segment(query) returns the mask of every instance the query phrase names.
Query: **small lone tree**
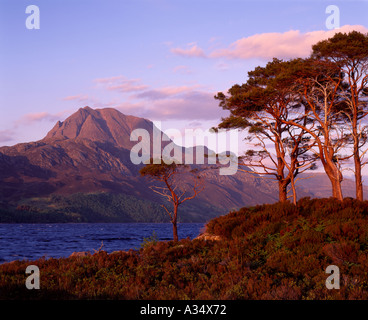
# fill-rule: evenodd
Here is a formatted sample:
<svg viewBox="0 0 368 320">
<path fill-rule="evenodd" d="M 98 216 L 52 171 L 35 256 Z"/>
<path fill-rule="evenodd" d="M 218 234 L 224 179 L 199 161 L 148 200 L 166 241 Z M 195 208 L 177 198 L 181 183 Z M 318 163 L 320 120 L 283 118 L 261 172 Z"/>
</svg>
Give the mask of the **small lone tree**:
<svg viewBox="0 0 368 320">
<path fill-rule="evenodd" d="M 172 163 L 168 164 L 161 160 L 161 163 L 152 165 L 153 161 L 145 165 L 140 171 L 140 175 L 149 177 L 161 185 L 156 185 L 150 186 L 151 190 L 165 198 L 172 205 L 172 209 L 162 204 L 162 206 L 168 214 L 173 227 L 173 239 L 176 243 L 178 239 L 177 221 L 178 215 L 178 207 L 184 202 L 195 198 L 204 188 L 203 178 L 202 180 L 197 169 L 191 169 L 188 165 Z M 184 176 L 189 176 L 193 183 L 185 185 L 184 180 Z M 187 193 L 189 188 L 191 189 L 191 194 Z"/>
</svg>

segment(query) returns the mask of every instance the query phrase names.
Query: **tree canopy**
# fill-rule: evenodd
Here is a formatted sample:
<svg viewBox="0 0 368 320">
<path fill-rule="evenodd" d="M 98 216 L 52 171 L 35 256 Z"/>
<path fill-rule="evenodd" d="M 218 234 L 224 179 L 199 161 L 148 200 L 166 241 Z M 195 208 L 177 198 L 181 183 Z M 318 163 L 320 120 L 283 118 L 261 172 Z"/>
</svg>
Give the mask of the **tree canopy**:
<svg viewBox="0 0 368 320">
<path fill-rule="evenodd" d="M 150 163 L 146 164 L 140 171 L 141 175 L 152 179 L 158 184 L 151 186 L 152 191 L 163 197 L 171 204 L 172 208 L 166 205 L 162 204 L 162 206 L 168 215 L 173 226 L 173 233 L 174 241 L 178 241 L 178 232 L 177 228 L 178 206 L 187 201 L 195 198 L 198 194 L 204 190 L 204 181 L 201 177 L 198 169 L 193 169 L 189 166 L 184 164 L 177 164 L 174 162 L 168 165 L 163 159 L 155 162 L 151 159 Z M 185 177 L 189 177 L 189 180 L 186 184 Z"/>
<path fill-rule="evenodd" d="M 333 196 L 342 200 L 343 163 L 354 157 L 357 195 L 358 199 L 363 200 L 361 170 L 366 150 L 361 150 L 368 138 L 368 131 L 364 121 L 367 114 L 368 76 L 368 35 L 354 31 L 347 34 L 338 32 L 332 38 L 319 42 L 313 46 L 313 51 L 310 57 L 292 59 L 285 61 L 275 58 L 264 67 L 259 66 L 249 72 L 247 81 L 242 84 L 234 84 L 226 94 L 219 92 L 215 97 L 219 102 L 220 107 L 230 112 L 229 116 L 222 119 L 217 128 L 236 128 L 244 130 L 248 133 L 247 141 L 253 142 L 254 150 L 250 148 L 242 158 L 247 166 L 253 168 L 253 173 L 273 176 L 279 183 L 279 201 L 286 201 L 287 189 L 290 185 L 296 202 L 295 179 L 302 171 L 316 168 L 316 161 L 321 163 L 331 183 Z"/>
</svg>

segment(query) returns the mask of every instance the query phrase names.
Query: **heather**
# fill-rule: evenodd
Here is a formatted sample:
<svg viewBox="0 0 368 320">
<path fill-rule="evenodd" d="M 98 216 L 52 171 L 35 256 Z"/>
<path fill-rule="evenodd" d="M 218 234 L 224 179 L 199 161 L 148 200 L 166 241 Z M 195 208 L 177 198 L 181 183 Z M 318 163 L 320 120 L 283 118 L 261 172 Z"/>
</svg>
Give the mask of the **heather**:
<svg viewBox="0 0 368 320">
<path fill-rule="evenodd" d="M 154 238 L 146 240 L 139 250 L 121 251 L 108 254 L 101 249 L 90 254 L 59 259 L 42 259 L 35 261 L 17 261 L 0 265 L 0 299 L 227 299 L 368 299 L 368 203 L 348 198 L 341 202 L 334 199 L 315 199 L 303 198 L 295 205 L 289 202 L 243 208 L 207 222 L 206 233 L 220 236 L 221 240 L 185 239 L 178 241 L 158 241 Z M 30 263 L 40 267 L 40 290 L 27 290 L 25 286 L 25 269 Z M 327 289 L 325 283 L 328 276 L 324 271 L 331 264 L 340 268 L 340 289 Z"/>
</svg>

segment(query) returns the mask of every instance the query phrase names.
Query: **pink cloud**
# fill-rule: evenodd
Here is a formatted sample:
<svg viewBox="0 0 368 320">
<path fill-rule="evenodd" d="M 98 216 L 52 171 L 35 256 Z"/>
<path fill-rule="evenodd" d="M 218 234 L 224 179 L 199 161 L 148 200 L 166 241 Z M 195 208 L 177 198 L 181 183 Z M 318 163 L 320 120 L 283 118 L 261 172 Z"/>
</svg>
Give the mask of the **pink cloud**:
<svg viewBox="0 0 368 320">
<path fill-rule="evenodd" d="M 327 39 L 331 37 L 336 33 L 341 32 L 346 33 L 354 30 L 367 33 L 368 29 L 361 25 L 345 25 L 338 29 L 314 31 L 303 33 L 298 30 L 290 30 L 282 33 L 276 32 L 257 34 L 248 37 L 242 38 L 234 42 L 227 48 L 218 49 L 214 50 L 207 55 L 205 54 L 204 50 L 195 44 L 191 44 L 188 49 L 176 48 L 171 49 L 172 53 L 183 56 L 190 57 L 223 58 L 232 59 L 249 59 L 253 58 L 268 59 L 272 59 L 273 57 L 282 58 L 306 57 L 311 53 L 312 45 L 319 41 Z"/>
<path fill-rule="evenodd" d="M 189 48 L 185 49 L 179 48 L 173 48 L 172 47 L 171 52 L 177 55 L 189 57 L 206 57 L 206 55 L 202 49 L 195 44 L 192 44 Z"/>
<path fill-rule="evenodd" d="M 192 90 L 181 94 L 171 96 L 165 99 L 152 99 L 147 103 L 143 101 L 133 102 L 126 102 L 113 106 L 124 113 L 142 117 L 152 120 L 188 120 L 192 121 L 205 120 L 210 120 L 219 119 L 226 115 L 226 111 L 222 110 L 218 105 L 218 102 L 213 97 L 215 93 L 209 92 Z"/>
<path fill-rule="evenodd" d="M 128 114 L 154 120 L 165 120 L 169 119 L 184 120 L 208 120 L 219 119 L 225 115 L 223 110 L 218 107 L 218 102 L 213 98 L 215 93 L 198 84 L 173 86 L 165 86 L 154 88 L 142 83 L 140 79 L 128 79 L 121 76 L 116 77 L 102 78 L 94 81 L 103 89 L 108 91 L 115 90 L 124 93 L 133 93 L 124 96 L 123 101 L 115 97 L 106 103 L 101 101 L 94 107 L 110 107 L 115 108 L 126 114 Z"/>
<path fill-rule="evenodd" d="M 109 90 L 123 92 L 131 92 L 140 91 L 144 90 L 148 88 L 148 86 L 140 84 L 138 84 L 134 81 L 127 81 L 125 82 L 120 84 L 114 85 L 109 86 L 107 89 Z"/>
<path fill-rule="evenodd" d="M 70 113 L 70 110 L 64 110 L 55 114 L 51 114 L 47 112 L 41 112 L 31 113 L 23 115 L 20 119 L 15 122 L 15 128 L 16 128 L 20 125 L 24 126 L 25 125 L 30 125 L 41 121 L 45 121 L 54 122 L 60 120 L 60 118 L 64 117 L 65 115 Z"/>
<path fill-rule="evenodd" d="M 59 119 L 59 115 L 53 115 L 47 112 L 40 112 L 38 113 L 32 113 L 24 115 L 21 119 L 22 122 L 35 122 L 45 120 L 51 121 L 55 121 Z"/>
<path fill-rule="evenodd" d="M 219 119 L 227 113 L 220 108 L 219 109 L 218 102 L 213 98 L 214 94 L 211 92 L 195 91 L 191 91 L 179 96 L 169 99 L 157 101 L 153 104 L 153 107 L 149 114 L 153 119 L 162 120 L 170 119 L 183 120 L 183 119 L 190 120 L 208 120 Z"/>
<path fill-rule="evenodd" d="M 124 76 L 119 75 L 121 76 L 116 76 L 104 78 L 98 78 L 94 80 L 94 82 L 99 83 L 105 84 L 106 83 L 113 83 L 119 80 L 125 79 L 122 77 Z"/>
<path fill-rule="evenodd" d="M 352 26 L 346 25 L 338 29 L 307 32 L 308 33 L 302 33 L 298 30 L 292 30 L 282 33 L 268 33 L 258 34 L 248 37 L 240 39 L 231 44 L 227 49 L 218 49 L 210 53 L 209 57 L 214 58 L 224 57 L 230 59 L 246 59 L 255 58 L 270 59 L 274 57 L 281 58 L 285 58 L 306 57 L 311 53 L 312 45 L 320 41 L 331 37 L 336 33 L 341 32 L 345 33 L 354 30 L 366 33 L 368 29 L 360 25 Z"/>
<path fill-rule="evenodd" d="M 14 135 L 15 135 L 13 130 L 11 129 L 7 129 L 9 130 L 0 130 L 0 143 L 4 143 L 10 141 L 12 141 L 14 137 Z"/>
<path fill-rule="evenodd" d="M 155 100 L 165 99 L 176 95 L 181 94 L 192 91 L 200 87 L 199 85 L 194 85 L 196 86 L 176 86 L 164 87 L 156 89 L 148 90 L 141 92 L 134 96 L 136 98 L 144 99 Z"/>
<path fill-rule="evenodd" d="M 98 98 L 82 94 L 77 94 L 79 95 L 73 95 L 65 97 L 61 100 L 65 101 L 69 101 L 73 103 L 73 104 L 77 103 L 79 105 L 87 106 L 96 107 L 101 103 L 99 99 Z M 59 113 L 59 115 L 64 113 L 62 112 L 63 113 Z"/>
<path fill-rule="evenodd" d="M 217 63 L 215 67 L 217 70 L 221 71 L 225 71 L 229 69 L 229 65 L 225 63 L 221 62 L 219 63 Z"/>
<path fill-rule="evenodd" d="M 193 86 L 177 86 L 165 87 L 158 89 L 162 92 L 168 95 L 174 95 L 178 94 L 192 91 L 200 87 L 200 85 L 195 85 Z"/>
<path fill-rule="evenodd" d="M 85 101 L 89 99 L 87 95 L 83 95 L 79 94 L 79 95 L 68 96 L 63 98 L 62 100 L 67 101 L 78 101 L 80 102 Z"/>
<path fill-rule="evenodd" d="M 183 65 L 179 65 L 175 67 L 174 66 L 173 71 L 174 73 L 185 74 L 191 74 L 193 73 L 191 69 L 190 68 L 190 67 Z"/>
<path fill-rule="evenodd" d="M 112 77 L 95 79 L 94 81 L 95 83 L 104 85 L 108 90 L 115 91 L 124 92 L 132 92 L 144 90 L 148 88 L 148 86 L 141 84 L 141 80 L 139 79 L 128 79 L 122 76 L 116 76 Z"/>
</svg>

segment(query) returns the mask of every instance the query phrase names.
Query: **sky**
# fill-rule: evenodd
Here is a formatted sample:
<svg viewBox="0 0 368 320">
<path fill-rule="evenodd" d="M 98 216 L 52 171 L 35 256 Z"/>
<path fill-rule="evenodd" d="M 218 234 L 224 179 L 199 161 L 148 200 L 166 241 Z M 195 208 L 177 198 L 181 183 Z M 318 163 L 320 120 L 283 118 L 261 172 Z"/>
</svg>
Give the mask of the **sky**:
<svg viewBox="0 0 368 320">
<path fill-rule="evenodd" d="M 214 95 L 218 92 L 226 92 L 233 84 L 247 82 L 247 72 L 265 64 L 274 57 L 285 59 L 309 56 L 311 45 L 340 31 L 345 32 L 353 30 L 368 32 L 367 16 L 368 1 L 312 1 L 188 0 L 0 0 L 0 146 L 39 140 L 43 138 L 58 120 L 62 121 L 82 107 L 101 108 L 115 108 L 126 114 L 142 117 L 161 123 L 162 129 L 207 129 L 218 124 L 227 113 L 219 107 Z M 25 13 L 28 5 L 36 5 L 39 10 L 39 29 L 27 29 L 26 21 L 34 12 Z M 331 5 L 339 9 L 339 25 L 332 26 L 325 24 L 332 12 L 326 14 L 326 8 Z"/>
</svg>

